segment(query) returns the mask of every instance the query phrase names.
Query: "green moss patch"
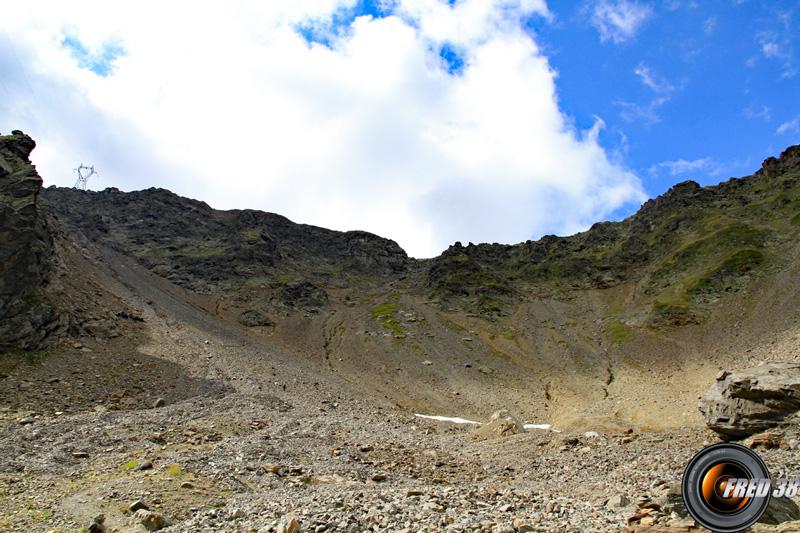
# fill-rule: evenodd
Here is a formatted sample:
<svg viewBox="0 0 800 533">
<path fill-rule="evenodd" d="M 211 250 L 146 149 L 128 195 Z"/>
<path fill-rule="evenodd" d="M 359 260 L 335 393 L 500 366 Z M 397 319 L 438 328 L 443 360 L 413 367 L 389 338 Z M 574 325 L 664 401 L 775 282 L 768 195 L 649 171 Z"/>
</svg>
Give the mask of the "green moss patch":
<svg viewBox="0 0 800 533">
<path fill-rule="evenodd" d="M 373 319 L 377 321 L 386 329 L 397 335 L 405 334 L 405 330 L 397 316 L 400 309 L 398 301 L 398 294 L 392 293 L 387 301 L 371 308 L 371 314 Z"/>
<path fill-rule="evenodd" d="M 276 286 L 282 286 L 287 284 L 291 282 L 292 281 L 292 277 L 288 274 L 280 274 L 273 279 L 272 284 Z"/>
<path fill-rule="evenodd" d="M 119 468 L 124 471 L 128 471 L 133 470 L 138 466 L 138 462 L 134 459 L 127 462 L 121 465 L 120 466 Z"/>
<path fill-rule="evenodd" d="M 616 321 L 608 324 L 605 329 L 606 336 L 612 343 L 620 343 L 627 342 L 633 339 L 635 335 L 633 328 L 624 323 Z"/>
<path fill-rule="evenodd" d="M 44 351 L 31 351 L 14 348 L 4 351 L 0 351 L 0 360 L 4 360 L 18 362 L 23 362 L 31 364 L 39 363 L 48 357 L 49 353 Z"/>
<path fill-rule="evenodd" d="M 683 243 L 662 266 L 656 274 L 660 276 L 667 276 L 673 273 L 683 271 L 696 266 L 702 267 L 713 261 L 733 248 L 760 248 L 771 233 L 767 230 L 759 229 L 740 222 L 722 221 L 713 218 L 705 225 L 711 233 L 704 232 L 705 236 L 695 239 L 690 239 Z"/>
<path fill-rule="evenodd" d="M 248 229 L 240 232 L 241 237 L 246 240 L 256 240 L 260 238 L 261 234 L 259 230 L 252 229 Z"/>
<path fill-rule="evenodd" d="M 169 476 L 174 476 L 172 477 L 180 476 L 183 472 L 183 471 L 180 466 L 176 464 L 172 464 L 167 467 L 166 472 Z"/>
</svg>

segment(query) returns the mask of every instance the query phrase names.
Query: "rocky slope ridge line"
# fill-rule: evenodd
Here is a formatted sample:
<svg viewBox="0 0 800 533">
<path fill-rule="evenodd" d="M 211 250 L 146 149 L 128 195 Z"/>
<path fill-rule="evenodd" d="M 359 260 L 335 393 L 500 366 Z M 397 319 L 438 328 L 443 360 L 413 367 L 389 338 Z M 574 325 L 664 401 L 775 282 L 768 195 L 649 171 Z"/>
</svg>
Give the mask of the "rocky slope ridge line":
<svg viewBox="0 0 800 533">
<path fill-rule="evenodd" d="M 763 250 L 772 238 L 796 233 L 800 192 L 800 145 L 787 148 L 778 158 L 768 158 L 753 176 L 729 180 L 714 186 L 701 187 L 694 181 L 679 183 L 662 195 L 644 203 L 637 213 L 620 222 L 598 222 L 587 231 L 567 237 L 546 236 L 538 240 L 513 245 L 483 244 L 464 246 L 457 242 L 431 263 L 428 282 L 436 295 L 447 300 L 467 300 L 487 314 L 498 313 L 511 296 L 555 288 L 564 289 L 607 288 L 627 282 L 637 282 L 645 294 L 651 297 L 655 314 L 675 323 L 692 321 L 690 301 L 717 289 L 737 286 L 738 278 L 767 261 Z"/>
<path fill-rule="evenodd" d="M 721 294 L 738 291 L 758 271 L 784 256 L 785 236 L 795 234 L 800 223 L 797 213 L 800 202 L 800 145 L 785 150 L 779 158 L 769 158 L 755 175 L 703 188 L 691 181 L 677 184 L 664 194 L 646 202 L 636 214 L 620 222 L 601 222 L 584 232 L 568 237 L 549 236 L 515 245 L 456 243 L 435 259 L 420 261 L 410 259 L 395 242 L 364 232 L 337 232 L 295 223 L 279 215 L 249 210 L 217 211 L 202 202 L 183 198 L 161 188 L 124 193 L 114 189 L 97 192 L 51 187 L 43 191 L 44 201 L 62 222 L 81 229 L 86 235 L 133 256 L 157 274 L 197 292 L 235 291 L 262 281 L 281 286 L 302 281 L 312 286 L 289 288 L 303 296 L 325 287 L 371 286 L 419 272 L 415 288 L 444 305 L 479 313 L 489 318 L 507 314 L 515 302 L 556 291 L 612 287 L 633 281 L 640 287 L 642 300 L 650 306 L 652 324 L 680 325 L 702 321 L 704 305 Z"/>
<path fill-rule="evenodd" d="M 348 277 L 382 278 L 405 271 L 409 260 L 404 251 L 393 241 L 362 231 L 341 232 L 295 223 L 280 215 L 251 210 L 218 211 L 203 202 L 181 197 L 167 190 L 155 188 L 127 193 L 112 188 L 99 192 L 51 187 L 44 190 L 42 195 L 47 205 L 63 223 L 77 227 L 89 238 L 110 245 L 118 251 L 134 257 L 155 273 L 187 288 L 204 293 L 233 288 L 245 280 L 301 271 L 306 278 L 325 283 L 336 283 L 337 279 Z"/>
</svg>

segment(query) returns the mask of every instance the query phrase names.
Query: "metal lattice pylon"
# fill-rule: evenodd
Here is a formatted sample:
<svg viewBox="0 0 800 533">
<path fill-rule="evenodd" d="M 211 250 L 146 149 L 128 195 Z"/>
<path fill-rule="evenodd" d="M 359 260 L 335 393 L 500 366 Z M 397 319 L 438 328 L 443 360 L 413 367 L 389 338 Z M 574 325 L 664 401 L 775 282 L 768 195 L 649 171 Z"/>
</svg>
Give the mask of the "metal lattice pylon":
<svg viewBox="0 0 800 533">
<path fill-rule="evenodd" d="M 77 174 L 77 179 L 74 187 L 81 190 L 86 190 L 88 180 L 93 176 L 98 175 L 93 165 L 91 166 L 87 166 L 81 163 L 78 168 L 72 170 Z"/>
</svg>

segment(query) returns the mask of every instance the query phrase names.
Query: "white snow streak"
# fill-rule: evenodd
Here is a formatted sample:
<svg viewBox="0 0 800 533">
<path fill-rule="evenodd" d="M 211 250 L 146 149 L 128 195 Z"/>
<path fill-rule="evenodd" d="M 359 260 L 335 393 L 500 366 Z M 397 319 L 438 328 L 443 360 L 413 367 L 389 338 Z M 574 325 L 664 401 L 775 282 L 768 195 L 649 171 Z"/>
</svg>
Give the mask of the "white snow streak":
<svg viewBox="0 0 800 533">
<path fill-rule="evenodd" d="M 458 417 L 449 417 L 437 415 L 428 415 L 415 413 L 415 416 L 420 418 L 454 423 L 459 424 L 463 424 L 482 425 L 482 423 Z M 537 429 L 556 432 L 560 432 L 558 429 L 553 429 L 551 424 L 539 424 L 527 423 L 522 426 L 527 430 Z"/>
</svg>

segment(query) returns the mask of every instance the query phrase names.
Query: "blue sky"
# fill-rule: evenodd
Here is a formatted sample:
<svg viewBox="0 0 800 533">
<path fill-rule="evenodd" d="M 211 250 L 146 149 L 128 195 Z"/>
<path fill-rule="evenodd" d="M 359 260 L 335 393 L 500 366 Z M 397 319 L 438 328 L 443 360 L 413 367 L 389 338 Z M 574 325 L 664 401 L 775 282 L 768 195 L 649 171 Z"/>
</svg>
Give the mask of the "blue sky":
<svg viewBox="0 0 800 533">
<path fill-rule="evenodd" d="M 251 208 L 280 213 L 296 221 L 342 230 L 361 229 L 393 238 L 415 257 L 435 256 L 453 242 L 515 242 L 583 230 L 596 221 L 622 218 L 636 211 L 645 200 L 688 178 L 706 185 L 755 172 L 763 160 L 800 141 L 800 6 L 796 1 L 584 0 L 579 2 L 534 0 L 278 0 L 259 3 L 235 0 L 223 4 L 143 2 L 110 4 L 97 0 L 68 5 L 57 0 L 43 0 L 37 8 L 15 3 L 0 21 L 0 130 L 25 129 L 39 142 L 33 158 L 46 184 L 71 186 L 78 163 L 94 164 L 101 174 L 90 187 L 128 190 L 159 186 L 222 208 Z"/>
<path fill-rule="evenodd" d="M 754 172 L 765 157 L 776 155 L 788 145 L 800 142 L 800 57 L 800 6 L 797 2 L 711 1 L 648 4 L 652 10 L 633 37 L 622 42 L 598 41 L 598 31 L 585 17 L 586 3 L 564 2 L 550 5 L 558 20 L 554 24 L 538 23 L 533 27 L 547 56 L 559 74 L 557 82 L 561 108 L 581 126 L 589 125 L 598 115 L 607 123 L 600 142 L 617 151 L 642 179 L 649 194 L 658 195 L 676 181 L 689 177 L 705 185 Z M 696 164 L 669 165 L 670 161 L 682 161 Z M 653 86 L 648 86 L 644 75 L 648 74 Z"/>
<path fill-rule="evenodd" d="M 102 77 L 108 76 L 112 73 L 115 61 L 124 55 L 124 50 L 121 45 L 112 41 L 105 42 L 95 51 L 89 50 L 76 36 L 66 35 L 62 40 L 62 46 L 69 51 L 79 67 L 86 69 Z"/>
<path fill-rule="evenodd" d="M 796 1 L 715 0 L 707 2 L 674 0 L 663 2 L 612 2 L 564 1 L 548 3 L 551 18 L 531 17 L 524 22 L 557 73 L 557 92 L 561 108 L 580 129 L 589 129 L 599 116 L 606 125 L 600 142 L 639 174 L 649 195 L 658 195 L 681 179 L 693 179 L 704 185 L 752 173 L 764 158 L 776 155 L 788 145 L 800 142 L 800 6 Z M 374 0 L 359 0 L 355 6 L 340 10 L 323 24 L 324 30 L 316 34 L 307 27 L 299 29 L 309 41 L 330 45 L 330 33 L 346 32 L 357 16 L 385 17 L 393 14 L 391 3 Z M 627 5 L 633 12 L 630 29 L 607 27 L 594 18 L 600 4 L 624 10 Z M 459 74 L 464 67 L 464 59 L 450 43 L 440 43 L 438 52 L 450 74 Z M 624 208 L 616 216 L 628 214 Z"/>
</svg>

